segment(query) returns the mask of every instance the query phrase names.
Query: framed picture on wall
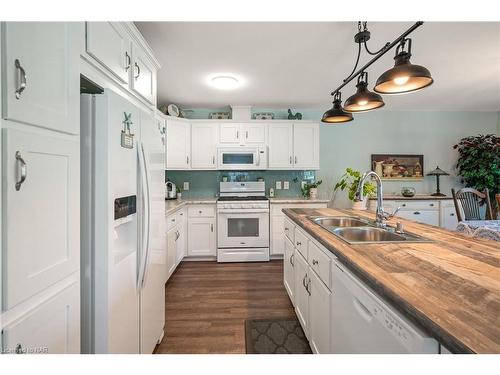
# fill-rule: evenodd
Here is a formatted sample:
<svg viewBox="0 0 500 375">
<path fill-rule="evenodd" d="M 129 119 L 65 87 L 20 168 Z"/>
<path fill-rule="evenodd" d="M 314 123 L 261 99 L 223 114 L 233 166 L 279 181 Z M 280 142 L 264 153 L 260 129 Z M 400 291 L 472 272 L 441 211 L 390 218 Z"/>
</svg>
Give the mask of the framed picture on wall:
<svg viewBox="0 0 500 375">
<path fill-rule="evenodd" d="M 383 180 L 423 180 L 424 162 L 424 155 L 391 154 L 371 154 L 371 169 L 377 173 Z"/>
</svg>

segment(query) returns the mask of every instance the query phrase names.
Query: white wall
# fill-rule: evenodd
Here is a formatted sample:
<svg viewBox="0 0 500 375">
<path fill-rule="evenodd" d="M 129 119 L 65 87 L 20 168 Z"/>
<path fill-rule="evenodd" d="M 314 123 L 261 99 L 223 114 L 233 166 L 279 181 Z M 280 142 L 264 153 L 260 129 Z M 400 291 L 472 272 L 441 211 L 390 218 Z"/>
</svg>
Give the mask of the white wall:
<svg viewBox="0 0 500 375">
<path fill-rule="evenodd" d="M 380 111 L 355 115 L 355 121 L 341 125 L 321 125 L 320 137 L 321 155 L 320 159 L 321 169 L 317 174 L 317 179 L 324 179 L 320 191 L 322 197 L 330 197 L 334 185 L 339 179 L 346 167 L 352 167 L 361 171 L 370 170 L 370 154 L 396 153 L 424 155 L 424 172 L 426 173 L 437 166 L 450 173 L 450 177 L 441 177 L 441 191 L 449 195 L 451 187 L 460 185 L 460 178 L 456 176 L 455 167 L 458 153 L 452 148 L 462 137 L 473 135 L 499 132 L 500 122 L 499 113 L 495 112 L 398 112 Z M 435 190 L 435 177 L 428 176 L 421 182 L 384 182 L 384 193 L 399 192 L 402 186 L 414 186 L 418 193 L 429 193 Z M 349 207 L 349 202 L 345 193 L 340 192 L 335 196 L 334 207 Z"/>
</svg>

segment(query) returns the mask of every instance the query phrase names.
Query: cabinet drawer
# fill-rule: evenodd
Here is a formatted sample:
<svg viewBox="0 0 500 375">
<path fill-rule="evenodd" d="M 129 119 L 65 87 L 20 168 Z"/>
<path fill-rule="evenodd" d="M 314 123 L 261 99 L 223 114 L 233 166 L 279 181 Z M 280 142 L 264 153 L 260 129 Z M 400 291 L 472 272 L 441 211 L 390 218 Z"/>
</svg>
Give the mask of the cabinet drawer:
<svg viewBox="0 0 500 375">
<path fill-rule="evenodd" d="M 176 212 L 175 214 L 172 214 L 167 217 L 167 231 L 168 231 L 177 225 L 177 221 L 178 221 Z"/>
<path fill-rule="evenodd" d="M 406 219 L 412 220 L 421 223 L 437 226 L 439 226 L 439 211 L 435 210 L 415 210 L 409 211 L 403 210 L 398 212 L 397 216 Z"/>
<path fill-rule="evenodd" d="M 215 217 L 215 208 L 214 206 L 206 205 L 200 206 L 202 205 L 198 206 L 193 206 L 188 208 L 188 216 L 193 218 L 200 217 Z"/>
<path fill-rule="evenodd" d="M 300 229 L 296 228 L 295 231 L 294 237 L 295 237 L 294 245 L 297 250 L 303 255 L 306 260 L 308 256 L 308 239 L 306 236 Z"/>
<path fill-rule="evenodd" d="M 396 208 L 401 206 L 401 210 L 438 210 L 439 208 L 439 202 L 437 201 L 397 201 L 396 204 Z"/>
<path fill-rule="evenodd" d="M 311 267 L 327 287 L 330 288 L 330 279 L 331 261 L 329 257 L 312 241 L 310 240 L 308 250 L 308 262 Z"/>
<path fill-rule="evenodd" d="M 295 238 L 294 234 L 295 230 L 295 225 L 287 218 L 285 218 L 284 223 L 284 233 L 287 238 L 294 244 L 295 244 Z"/>
</svg>

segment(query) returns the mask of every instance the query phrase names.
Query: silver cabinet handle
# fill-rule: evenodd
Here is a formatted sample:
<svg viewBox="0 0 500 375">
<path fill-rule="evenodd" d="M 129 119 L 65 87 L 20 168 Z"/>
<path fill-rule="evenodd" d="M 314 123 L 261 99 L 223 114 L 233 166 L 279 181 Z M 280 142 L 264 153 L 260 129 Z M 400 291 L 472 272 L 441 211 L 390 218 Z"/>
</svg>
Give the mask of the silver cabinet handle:
<svg viewBox="0 0 500 375">
<path fill-rule="evenodd" d="M 136 63 L 134 63 L 134 65 L 137 69 L 137 75 L 133 77 L 136 79 L 138 79 L 138 78 L 140 75 L 140 68 L 138 64 Z"/>
<path fill-rule="evenodd" d="M 400 206 L 405 207 L 406 207 L 406 204 L 403 204 Z"/>
<path fill-rule="evenodd" d="M 430 207 L 433 207 L 435 205 L 432 203 L 430 203 Z"/>
<path fill-rule="evenodd" d="M 319 265 L 319 261 L 314 259 L 312 261 L 313 266 L 314 265 Z"/>
<path fill-rule="evenodd" d="M 248 139 L 248 131 L 246 131 L 246 139 Z"/>
<path fill-rule="evenodd" d="M 299 163 L 298 162 L 298 159 L 296 155 L 295 157 L 295 164 Z"/>
<path fill-rule="evenodd" d="M 293 268 L 294 266 L 294 254 L 291 254 L 291 255 L 289 259 L 290 263 L 292 266 Z"/>
<path fill-rule="evenodd" d="M 311 296 L 311 292 L 310 288 L 311 280 L 309 277 L 308 280 L 306 287 L 306 291 L 307 291 L 309 296 Z"/>
<path fill-rule="evenodd" d="M 186 163 L 189 164 L 189 156 L 186 156 Z"/>
<path fill-rule="evenodd" d="M 215 165 L 215 156 L 212 156 L 212 164 Z"/>
<path fill-rule="evenodd" d="M 22 92 L 24 91 L 27 86 L 27 81 L 26 74 L 24 69 L 21 65 L 19 60 L 17 58 L 15 61 L 15 66 L 17 70 L 18 74 L 17 78 L 18 82 L 18 86 L 16 90 L 15 91 L 15 95 L 16 99 L 20 99 L 21 97 Z"/>
<path fill-rule="evenodd" d="M 125 57 L 127 66 L 126 64 L 125 69 L 125 71 L 128 71 L 129 67 L 130 69 L 131 63 L 131 59 L 129 54 L 127 53 L 129 52 L 125 52 Z"/>
<path fill-rule="evenodd" d="M 284 230 L 287 231 L 290 229 L 287 227 L 285 227 Z"/>
<path fill-rule="evenodd" d="M 306 273 L 303 279 L 303 283 L 304 289 L 305 287 L 307 291 L 306 281 L 307 275 Z"/>
<path fill-rule="evenodd" d="M 239 139 L 239 131 L 237 131 L 237 139 Z"/>
<path fill-rule="evenodd" d="M 18 172 L 19 179 L 16 183 L 15 186 L 16 191 L 20 190 L 21 186 L 26 179 L 27 175 L 27 166 L 19 151 L 16 151 L 15 157 L 18 165 L 19 174 Z"/>
<path fill-rule="evenodd" d="M 214 227 L 212 223 L 210 226 L 211 230 L 212 233 L 214 231 Z"/>
<path fill-rule="evenodd" d="M 450 213 L 450 216 L 455 216 L 455 214 L 454 213 Z"/>
<path fill-rule="evenodd" d="M 414 215 L 420 215 L 420 212 L 418 211 L 413 212 Z"/>
<path fill-rule="evenodd" d="M 290 156 L 289 159 L 289 163 L 292 164 L 292 156 Z"/>
<path fill-rule="evenodd" d="M 299 241 L 297 241 L 296 244 L 297 246 L 301 246 L 303 244 Z"/>
<path fill-rule="evenodd" d="M 15 348 L 15 353 L 18 354 L 24 354 L 24 350 L 21 344 L 18 343 Z"/>
</svg>

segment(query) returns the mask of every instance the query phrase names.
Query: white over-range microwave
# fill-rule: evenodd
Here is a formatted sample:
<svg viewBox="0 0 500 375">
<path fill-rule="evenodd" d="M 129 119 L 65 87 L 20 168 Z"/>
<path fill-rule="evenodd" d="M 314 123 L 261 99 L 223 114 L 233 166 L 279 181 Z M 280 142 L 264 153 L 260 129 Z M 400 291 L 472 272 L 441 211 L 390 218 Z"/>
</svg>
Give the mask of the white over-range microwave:
<svg viewBox="0 0 500 375">
<path fill-rule="evenodd" d="M 267 161 L 267 147 L 263 145 L 259 146 L 248 146 L 220 147 L 218 149 L 218 169 L 227 170 L 258 170 L 267 169 L 268 162 Z"/>
</svg>

